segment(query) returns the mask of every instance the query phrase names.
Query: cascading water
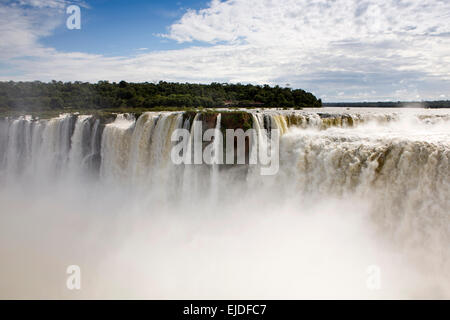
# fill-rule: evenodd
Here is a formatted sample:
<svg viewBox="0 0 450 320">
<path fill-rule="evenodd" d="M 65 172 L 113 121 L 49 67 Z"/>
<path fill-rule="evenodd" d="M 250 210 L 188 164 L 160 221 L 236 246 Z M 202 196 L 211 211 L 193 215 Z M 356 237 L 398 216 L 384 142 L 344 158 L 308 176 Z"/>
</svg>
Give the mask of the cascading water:
<svg viewBox="0 0 450 320">
<path fill-rule="evenodd" d="M 9 186 L 36 181 L 67 181 L 90 176 L 92 181 L 81 181 L 88 191 L 92 183 L 95 187 L 85 195 L 81 195 L 90 211 L 98 213 L 100 203 L 116 214 L 111 220 L 122 218 L 121 230 L 130 222 L 149 226 L 149 246 L 158 242 L 158 236 L 171 242 L 176 248 L 179 243 L 187 243 L 183 250 L 198 250 L 203 238 L 211 239 L 210 232 L 195 224 L 198 219 L 215 230 L 221 230 L 206 211 L 213 210 L 222 212 L 229 220 L 221 227 L 223 238 L 214 238 L 215 247 L 225 251 L 229 259 L 221 262 L 232 270 L 237 266 L 227 261 L 236 261 L 229 248 L 234 248 L 225 227 L 237 223 L 243 229 L 246 223 L 234 222 L 247 217 L 268 222 L 258 243 L 238 232 L 239 245 L 257 250 L 261 246 L 275 258 L 260 264 L 239 256 L 254 268 L 256 275 L 266 267 L 275 275 L 282 269 L 273 265 L 274 261 L 295 255 L 296 249 L 310 254 L 304 243 L 314 242 L 316 236 L 325 232 L 311 220 L 323 211 L 340 212 L 338 221 L 332 217 L 324 222 L 324 230 L 329 223 L 344 229 L 350 226 L 339 219 L 351 219 L 351 212 L 367 212 L 372 230 L 379 239 L 373 254 L 378 257 L 379 243 L 386 243 L 398 255 L 404 256 L 419 274 L 433 274 L 435 278 L 415 280 L 422 285 L 413 289 L 402 283 L 392 293 L 380 296 L 426 296 L 432 286 L 438 286 L 438 297 L 449 297 L 450 244 L 450 114 L 444 110 L 344 110 L 325 108 L 310 111 L 270 110 L 248 110 L 254 132 L 253 143 L 265 153 L 270 129 L 280 129 L 280 170 L 275 176 L 264 177 L 259 174 L 258 166 L 245 165 L 246 169 L 218 163 L 222 154 L 216 139 L 212 142 L 214 165 L 171 163 L 172 135 L 177 128 L 190 130 L 186 159 L 195 162 L 195 135 L 201 136 L 207 127 L 222 131 L 227 128 L 227 109 L 212 117 L 205 113 L 187 114 L 180 112 L 146 112 L 136 118 L 127 114 L 119 114 L 112 123 L 91 115 L 66 114 L 50 119 L 38 119 L 28 116 L 0 119 L 0 201 L 6 201 Z M 187 263 L 186 274 L 176 268 L 170 271 L 183 276 L 196 274 L 196 266 L 204 264 L 213 269 L 214 250 L 208 251 L 209 259 L 199 255 L 195 261 L 175 250 L 177 255 Z M 61 202 L 63 212 L 73 200 L 64 193 Z M 5 207 L 3 225 L 10 223 L 6 217 L 19 209 Z M 273 228 L 285 226 L 287 234 L 271 235 Z M 36 199 L 37 207 L 26 207 L 19 210 L 41 210 L 44 201 Z M 290 219 L 306 219 L 299 223 L 282 221 L 288 211 Z M 173 297 L 171 288 L 164 287 L 160 296 Z M 162 262 L 164 258 L 155 246 L 150 249 Z M 361 252 L 353 242 L 341 246 Z M 293 249 L 281 257 L 275 252 L 284 252 L 280 246 Z M 182 223 L 185 219 L 197 227 L 181 227 Z M 138 226 L 133 234 L 148 236 Z M 166 268 L 165 264 L 153 270 L 157 273 Z M 118 237 L 117 231 L 111 231 L 111 239 Z M 162 228 L 168 232 L 160 235 L 157 228 Z M 303 228 L 304 235 L 291 226 Z M 102 224 L 109 219 L 100 214 Z M 162 222 L 161 213 L 167 214 L 167 219 Z M 369 235 L 357 235 L 355 239 L 365 238 Z M 122 257 L 134 259 L 127 246 L 129 256 Z M 287 260 L 293 267 L 298 262 Z M 315 230 L 310 236 L 307 229 Z M 348 294 L 358 296 L 359 291 Z"/>
<path fill-rule="evenodd" d="M 127 168 L 129 167 L 129 163 L 131 140 L 135 123 L 134 117 L 122 114 L 117 116 L 116 120 L 112 123 L 106 125 L 102 137 L 101 158 L 102 160 L 100 173 L 102 178 L 113 183 L 115 182 L 119 183 L 127 178 Z"/>
<path fill-rule="evenodd" d="M 88 155 L 91 148 L 87 142 L 91 140 L 91 134 L 89 131 L 89 121 L 92 116 L 79 116 L 75 125 L 74 132 L 71 139 L 71 148 L 69 154 L 69 160 L 68 168 L 69 172 L 73 173 L 78 176 L 84 164 L 84 158 Z"/>
<path fill-rule="evenodd" d="M 198 164 L 195 163 L 196 154 L 195 153 L 195 145 L 196 137 L 200 138 L 202 134 L 201 125 L 202 122 L 200 120 L 201 114 L 197 113 L 193 119 L 192 124 L 190 130 L 190 137 L 187 144 L 187 150 L 184 156 L 184 163 L 183 182 L 182 194 L 186 201 L 190 201 L 192 195 L 196 194 L 201 193 L 200 188 L 200 184 L 199 177 L 200 177 Z"/>
<path fill-rule="evenodd" d="M 219 166 L 223 161 L 223 150 L 221 150 L 222 145 L 220 140 L 217 136 L 213 142 L 213 160 L 211 168 L 211 185 L 212 201 L 217 201 L 219 194 L 219 187 L 220 183 L 219 174 Z M 217 115 L 215 130 L 220 132 L 221 128 L 221 114 Z"/>
</svg>

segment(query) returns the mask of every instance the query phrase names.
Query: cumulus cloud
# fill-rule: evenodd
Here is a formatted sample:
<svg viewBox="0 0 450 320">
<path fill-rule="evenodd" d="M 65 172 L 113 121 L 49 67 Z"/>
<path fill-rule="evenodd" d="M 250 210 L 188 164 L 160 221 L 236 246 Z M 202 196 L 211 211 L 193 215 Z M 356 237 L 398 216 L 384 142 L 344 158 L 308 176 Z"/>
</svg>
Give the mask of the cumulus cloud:
<svg viewBox="0 0 450 320">
<path fill-rule="evenodd" d="M 179 43 L 201 42 L 207 45 L 162 51 L 131 51 L 127 57 L 110 57 L 81 53 L 65 53 L 40 45 L 39 39 L 50 34 L 62 22 L 57 19 L 48 19 L 48 15 L 55 14 L 65 6 L 64 0 L 21 0 L 0 6 L 0 34 L 2 38 L 14 39 L 0 45 L 0 57 L 13 65 L 18 74 L 13 76 L 0 76 L 1 80 L 18 79 L 52 79 L 94 81 L 101 80 L 156 81 L 161 80 L 207 82 L 211 81 L 265 83 L 282 85 L 289 83 L 294 87 L 302 87 L 330 101 L 355 100 L 390 100 L 436 99 L 450 91 L 450 2 L 439 0 L 420 1 L 416 0 L 339 0 L 244 0 L 212 1 L 202 10 L 189 10 L 161 36 Z"/>
<path fill-rule="evenodd" d="M 68 3 L 68 1 L 62 0 L 20 0 L 16 2 L 11 4 L 16 4 L 20 6 L 29 6 L 37 8 L 58 8 L 60 9 L 65 7 Z"/>
<path fill-rule="evenodd" d="M 43 48 L 38 42 L 41 37 L 48 36 L 61 23 L 53 10 L 42 10 L 43 7 L 39 6 L 31 8 L 21 6 L 14 2 L 10 6 L 0 5 L 0 33 L 2 41 L 0 43 L 0 59 L 6 59 L 15 58 L 21 56 L 35 55 L 40 52 Z M 39 1 L 35 1 L 39 5 Z"/>
</svg>

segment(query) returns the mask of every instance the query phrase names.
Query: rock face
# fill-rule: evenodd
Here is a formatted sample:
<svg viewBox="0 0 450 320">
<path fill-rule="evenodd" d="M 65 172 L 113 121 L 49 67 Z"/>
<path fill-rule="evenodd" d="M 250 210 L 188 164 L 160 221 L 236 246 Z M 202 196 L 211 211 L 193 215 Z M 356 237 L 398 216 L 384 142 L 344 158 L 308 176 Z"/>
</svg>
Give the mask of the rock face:
<svg viewBox="0 0 450 320">
<path fill-rule="evenodd" d="M 228 111 L 224 112 L 214 111 L 199 112 L 189 111 L 183 113 L 183 119 L 188 120 L 192 123 L 195 116 L 199 114 L 198 120 L 202 121 L 203 128 L 206 129 L 214 128 L 216 124 L 217 117 L 220 112 L 221 115 L 221 127 L 223 130 L 228 129 L 236 129 L 240 128 L 246 130 L 252 128 L 253 124 L 252 118 L 251 114 L 245 111 Z"/>
<path fill-rule="evenodd" d="M 222 128 L 227 129 L 236 129 L 240 128 L 244 130 L 245 131 L 253 127 L 253 122 L 251 114 L 247 112 L 239 111 L 235 111 L 237 112 L 226 112 L 222 114 Z"/>
</svg>

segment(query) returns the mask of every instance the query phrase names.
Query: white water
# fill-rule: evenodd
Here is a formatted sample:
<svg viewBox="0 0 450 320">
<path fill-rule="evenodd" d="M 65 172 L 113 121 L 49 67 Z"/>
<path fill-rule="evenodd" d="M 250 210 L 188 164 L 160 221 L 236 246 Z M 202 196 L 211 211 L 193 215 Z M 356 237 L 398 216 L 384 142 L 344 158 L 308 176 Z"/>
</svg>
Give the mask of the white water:
<svg viewBox="0 0 450 320">
<path fill-rule="evenodd" d="M 221 141 L 217 137 L 213 142 L 213 162 L 211 168 L 212 172 L 211 173 L 211 183 L 210 181 L 211 189 L 211 202 L 216 203 L 220 197 L 219 190 L 220 181 L 219 170 L 219 165 L 222 161 L 223 157 L 223 152 L 220 148 L 222 145 Z M 218 133 L 221 130 L 221 113 L 217 116 L 215 129 Z"/>
<path fill-rule="evenodd" d="M 283 133 L 280 149 L 280 171 L 276 176 L 262 177 L 255 168 L 206 165 L 176 166 L 170 162 L 171 134 L 177 128 L 191 128 L 192 133 L 201 123 L 199 114 L 193 119 L 184 119 L 182 113 L 148 112 L 136 119 L 129 115 L 119 115 L 115 121 L 103 127 L 95 117 L 65 115 L 49 120 L 37 120 L 26 117 L 0 120 L 0 251 L 3 267 L 0 273 L 0 297 L 25 298 L 353 298 L 450 298 L 450 292 L 450 196 L 450 112 L 446 110 L 390 109 L 343 110 L 326 108 L 312 111 L 252 111 L 253 125 L 261 142 L 264 128 L 279 128 Z M 76 293 L 65 288 L 65 268 L 72 264 L 79 264 L 83 271 L 82 290 Z M 367 268 L 376 264 L 381 270 L 381 290 L 367 289 Z M 214 128 L 222 129 L 224 120 L 219 115 Z"/>
</svg>

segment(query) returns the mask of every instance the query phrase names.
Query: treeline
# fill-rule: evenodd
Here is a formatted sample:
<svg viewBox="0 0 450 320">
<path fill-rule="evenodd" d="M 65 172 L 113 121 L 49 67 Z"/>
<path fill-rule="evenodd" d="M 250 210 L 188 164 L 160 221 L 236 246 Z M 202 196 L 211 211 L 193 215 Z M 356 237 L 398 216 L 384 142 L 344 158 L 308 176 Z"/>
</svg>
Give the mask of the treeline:
<svg viewBox="0 0 450 320">
<path fill-rule="evenodd" d="M 442 100 L 440 101 L 433 101 L 411 102 L 358 102 L 352 103 L 354 102 L 344 103 L 324 103 L 325 107 L 360 108 L 403 108 L 407 107 L 414 108 L 450 108 L 450 100 Z"/>
<path fill-rule="evenodd" d="M 314 107 L 321 107 L 322 102 L 312 94 L 303 90 L 279 87 L 249 85 L 238 84 L 214 83 L 209 84 L 171 83 L 166 82 L 152 83 L 129 83 L 122 81 L 118 83 L 105 81 L 100 81 L 94 84 L 83 82 L 64 82 L 54 81 L 47 83 L 37 81 L 33 82 L 0 82 L 0 110 L 18 110 L 31 111 L 67 109 L 72 110 L 93 109 L 177 107 L 203 107 L 207 108 L 218 107 L 293 107 L 301 108 Z"/>
</svg>

